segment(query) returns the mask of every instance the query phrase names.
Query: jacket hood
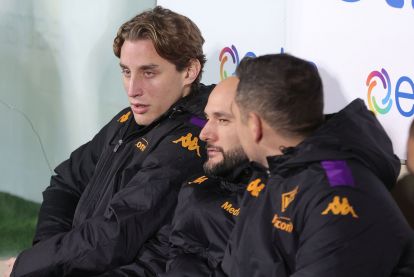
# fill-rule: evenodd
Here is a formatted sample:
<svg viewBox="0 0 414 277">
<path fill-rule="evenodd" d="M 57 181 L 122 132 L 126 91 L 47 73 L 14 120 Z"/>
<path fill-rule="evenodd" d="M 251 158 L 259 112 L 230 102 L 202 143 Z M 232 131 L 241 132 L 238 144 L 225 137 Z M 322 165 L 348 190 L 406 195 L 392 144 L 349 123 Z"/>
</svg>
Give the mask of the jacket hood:
<svg viewBox="0 0 414 277">
<path fill-rule="evenodd" d="M 386 184 L 388 188 L 392 187 L 396 181 L 400 170 L 400 161 L 393 151 L 392 143 L 390 139 L 380 123 L 372 112 L 367 109 L 362 99 L 356 99 L 342 110 L 335 114 L 327 115 L 325 123 L 296 147 L 288 149 L 281 158 L 285 161 L 283 166 L 294 167 L 299 166 L 307 163 L 328 160 L 339 160 L 354 159 L 359 161 L 367 167 Z M 274 163 L 270 157 L 269 164 Z"/>
</svg>

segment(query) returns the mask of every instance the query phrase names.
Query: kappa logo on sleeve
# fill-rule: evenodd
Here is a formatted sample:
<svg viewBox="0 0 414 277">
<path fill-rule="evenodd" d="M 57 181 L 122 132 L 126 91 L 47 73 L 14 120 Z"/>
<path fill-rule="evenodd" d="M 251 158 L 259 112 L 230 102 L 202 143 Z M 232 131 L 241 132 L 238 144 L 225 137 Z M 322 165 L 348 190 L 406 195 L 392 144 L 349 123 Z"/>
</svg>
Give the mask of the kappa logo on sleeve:
<svg viewBox="0 0 414 277">
<path fill-rule="evenodd" d="M 299 189 L 298 185 L 295 189 L 289 192 L 283 193 L 281 197 L 282 198 L 281 211 L 284 212 L 285 212 L 290 203 L 295 199 L 297 192 L 298 194 L 298 187 Z"/>
<path fill-rule="evenodd" d="M 260 192 L 265 188 L 265 184 L 261 183 L 261 179 L 258 178 L 250 182 L 246 189 L 249 191 L 252 196 L 257 197 L 258 197 Z"/>
<path fill-rule="evenodd" d="M 198 137 L 194 136 L 190 133 L 189 133 L 185 136 L 183 136 L 172 142 L 177 144 L 180 143 L 183 148 L 186 148 L 191 151 L 196 151 L 198 157 L 201 157 L 200 152 L 200 147 L 198 144 Z"/>
<path fill-rule="evenodd" d="M 204 176 L 201 176 L 194 180 L 188 183 L 189 184 L 200 184 L 207 180 L 209 178 L 207 177 L 203 175 Z"/>
<path fill-rule="evenodd" d="M 329 203 L 327 207 L 321 214 L 324 215 L 328 215 L 326 214 L 331 213 L 334 215 L 346 215 L 351 214 L 353 218 L 358 218 L 358 216 L 351 205 L 350 205 L 347 197 L 342 197 L 342 201 L 339 196 L 334 196 L 333 201 Z"/>
<path fill-rule="evenodd" d="M 118 120 L 118 122 L 122 123 L 126 122 L 129 118 L 130 114 L 131 116 L 131 111 L 128 112 L 120 117 Z"/>
</svg>

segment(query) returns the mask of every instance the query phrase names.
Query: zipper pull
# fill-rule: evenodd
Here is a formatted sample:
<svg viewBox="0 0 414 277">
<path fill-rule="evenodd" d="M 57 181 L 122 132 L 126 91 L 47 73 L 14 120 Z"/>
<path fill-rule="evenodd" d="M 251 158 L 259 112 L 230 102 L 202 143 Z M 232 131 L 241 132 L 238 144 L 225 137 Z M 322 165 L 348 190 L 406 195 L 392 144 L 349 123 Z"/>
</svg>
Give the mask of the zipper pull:
<svg viewBox="0 0 414 277">
<path fill-rule="evenodd" d="M 123 141 L 121 138 L 115 146 L 113 150 L 113 152 L 117 152 L 118 149 L 123 142 Z"/>
<path fill-rule="evenodd" d="M 178 107 L 174 107 L 170 115 L 169 116 L 170 119 L 174 119 L 174 118 L 177 113 L 181 113 L 183 111 Z"/>
</svg>

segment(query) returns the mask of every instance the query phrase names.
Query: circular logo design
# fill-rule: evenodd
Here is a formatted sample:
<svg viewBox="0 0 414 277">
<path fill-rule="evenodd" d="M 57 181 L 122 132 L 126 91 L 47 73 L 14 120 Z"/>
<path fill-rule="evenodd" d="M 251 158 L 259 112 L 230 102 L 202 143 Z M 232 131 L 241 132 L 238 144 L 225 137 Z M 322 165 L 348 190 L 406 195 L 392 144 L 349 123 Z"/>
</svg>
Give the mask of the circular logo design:
<svg viewBox="0 0 414 277">
<path fill-rule="evenodd" d="M 368 103 L 369 109 L 375 113 L 384 114 L 388 113 L 391 108 L 392 104 L 391 93 L 391 85 L 389 75 L 385 69 L 381 69 L 381 72 L 377 71 L 372 71 L 369 75 L 366 81 L 366 84 L 368 88 Z M 381 107 L 378 103 L 375 96 L 373 95 L 373 91 L 377 84 L 377 80 L 380 80 L 384 89 L 386 89 L 386 95 L 381 102 Z"/>
<path fill-rule="evenodd" d="M 239 63 L 239 57 L 238 52 L 235 46 L 233 45 L 232 44 L 231 48 L 227 47 L 223 48 L 219 56 L 220 66 L 220 79 L 222 80 L 226 79 L 229 75 L 225 69 L 224 68 L 225 63 L 229 60 L 228 59 L 229 55 L 232 59 L 233 64 L 234 64 L 237 66 Z M 234 72 L 231 74 L 234 75 Z"/>
<path fill-rule="evenodd" d="M 224 68 L 230 57 L 233 64 L 235 65 L 234 68 L 237 68 L 240 62 L 238 51 L 234 45 L 232 45 L 230 49 L 230 47 L 226 47 L 222 49 L 219 56 L 220 66 L 220 79 L 223 80 L 227 78 L 227 77 L 231 75 L 235 75 L 235 70 L 229 75 L 225 68 Z M 243 56 L 246 57 L 256 57 L 256 53 L 249 51 Z"/>
</svg>

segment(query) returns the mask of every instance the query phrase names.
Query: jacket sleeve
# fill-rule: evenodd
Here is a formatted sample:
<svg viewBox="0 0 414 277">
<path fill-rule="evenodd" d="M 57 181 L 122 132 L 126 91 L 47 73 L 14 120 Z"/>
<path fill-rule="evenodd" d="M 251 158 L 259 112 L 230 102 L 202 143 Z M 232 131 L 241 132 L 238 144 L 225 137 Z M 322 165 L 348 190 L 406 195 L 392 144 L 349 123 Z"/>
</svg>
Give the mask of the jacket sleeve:
<svg viewBox="0 0 414 277">
<path fill-rule="evenodd" d="M 18 256 L 11 276 L 61 276 L 70 275 L 81 276 L 85 274 L 89 276 L 107 271 L 118 266 L 131 263 L 137 255 L 139 250 L 145 241 L 154 234 L 161 226 L 169 221 L 175 206 L 178 191 L 181 183 L 191 174 L 195 172 L 202 172 L 202 158 L 198 157 L 196 151 L 184 147 L 179 143 L 172 143 L 183 135 L 181 131 L 180 134 L 170 135 L 163 140 L 144 161 L 142 167 L 126 186 L 114 195 L 104 215 L 91 218 L 70 231 L 58 234 L 44 241 L 38 243 Z M 184 128 L 186 134 L 188 129 Z"/>
<path fill-rule="evenodd" d="M 112 122 L 110 122 L 89 142 L 83 145 L 73 152 L 68 160 L 61 163 L 55 170 L 56 175 L 52 176 L 50 184 L 43 193 L 43 201 L 39 212 L 38 221 L 33 242 L 35 244 L 41 241 L 49 238 L 57 234 L 71 230 L 73 218 L 77 204 L 81 195 L 93 174 L 96 165 L 103 148 L 106 136 Z M 117 118 L 116 116 L 113 121 Z"/>
<path fill-rule="evenodd" d="M 157 274 L 164 274 L 167 269 L 167 263 L 171 266 L 173 264 L 182 264 L 182 262 L 178 263 L 174 263 L 175 259 L 178 259 L 182 251 L 178 253 L 177 249 L 173 248 L 170 242 L 171 233 L 173 230 L 173 226 L 176 221 L 180 219 L 180 214 L 184 212 L 183 208 L 187 210 L 187 203 L 191 195 L 192 189 L 188 187 L 187 182 L 185 182 L 181 188 L 178 195 L 178 199 L 173 218 L 172 223 L 165 225 L 159 230 L 154 238 L 148 240 L 143 246 L 137 258 L 131 264 L 119 267 L 99 275 L 99 277 L 110 276 L 158 276 Z M 171 276 L 168 271 L 165 276 Z M 184 274 L 185 273 L 179 270 L 180 274 Z M 170 266 L 168 270 L 172 270 Z M 170 273 L 173 274 L 178 274 L 176 273 Z"/>
<path fill-rule="evenodd" d="M 401 223 L 398 213 L 394 206 L 387 206 L 390 201 L 382 197 L 372 197 L 365 192 L 354 188 L 338 188 L 325 193 L 319 193 L 320 196 L 314 198 L 307 209 L 309 213 L 305 216 L 304 230 L 299 234 L 299 248 L 296 256 L 295 269 L 292 277 L 318 276 L 322 277 L 335 276 L 341 277 L 350 276 L 391 276 L 390 268 L 397 264 L 403 241 L 398 239 L 397 232 L 403 237 L 404 227 Z"/>
<path fill-rule="evenodd" d="M 157 232 L 156 236 L 150 239 L 144 244 L 137 257 L 131 264 L 121 266 L 117 268 L 108 271 L 102 274 L 96 275 L 94 276 L 99 277 L 130 277 L 134 276 L 138 277 L 147 276 L 158 276 L 158 274 L 165 272 L 166 264 L 170 250 L 169 237 L 171 230 L 171 224 L 166 224 Z"/>
</svg>

